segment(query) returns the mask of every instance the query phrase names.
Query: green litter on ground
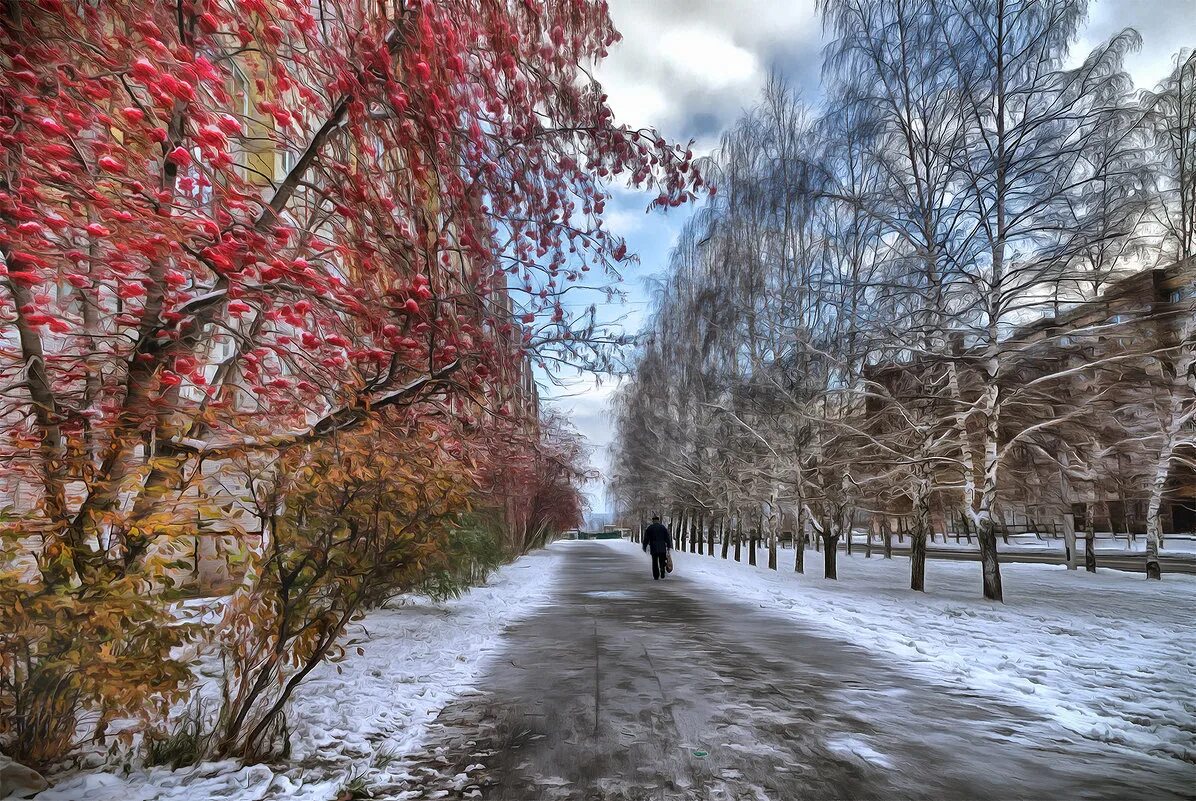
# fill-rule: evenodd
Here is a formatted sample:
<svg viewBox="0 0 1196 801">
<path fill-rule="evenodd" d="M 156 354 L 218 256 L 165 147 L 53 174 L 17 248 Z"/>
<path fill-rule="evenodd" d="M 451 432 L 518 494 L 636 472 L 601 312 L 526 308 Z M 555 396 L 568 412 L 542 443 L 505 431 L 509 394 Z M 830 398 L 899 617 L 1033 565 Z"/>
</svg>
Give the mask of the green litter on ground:
<svg viewBox="0 0 1196 801">
<path fill-rule="evenodd" d="M 707 751 L 701 750 L 695 750 L 691 753 L 696 757 L 705 757 L 709 755 Z"/>
</svg>

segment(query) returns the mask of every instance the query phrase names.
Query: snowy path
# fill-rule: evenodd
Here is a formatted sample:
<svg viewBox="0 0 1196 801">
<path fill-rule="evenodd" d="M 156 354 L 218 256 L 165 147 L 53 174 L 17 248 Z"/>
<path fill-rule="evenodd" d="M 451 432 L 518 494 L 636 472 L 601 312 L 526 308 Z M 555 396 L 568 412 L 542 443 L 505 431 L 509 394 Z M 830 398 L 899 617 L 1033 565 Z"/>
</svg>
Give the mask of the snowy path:
<svg viewBox="0 0 1196 801">
<path fill-rule="evenodd" d="M 1047 799 L 1191 798 L 1196 774 L 1191 758 L 1078 735 L 1050 714 L 1048 705 L 951 667 L 950 659 L 928 659 L 935 675 L 873 631 L 858 639 L 820 620 L 819 602 L 802 614 L 790 614 L 775 594 L 800 586 L 791 577 L 692 555 L 679 556 L 678 572 L 662 583 L 650 581 L 647 561 L 627 543 L 580 542 L 554 546 L 565 553 L 554 600 L 514 627 L 477 694 L 449 705 L 429 734 L 425 753 L 409 765 L 410 779 L 380 790 L 389 799 L 485 797 L 502 801 L 674 799 Z M 845 581 L 837 604 L 857 614 L 876 611 L 869 598 L 891 601 L 893 593 L 869 586 L 858 609 Z M 952 622 L 962 641 L 969 638 L 968 608 L 960 603 L 962 616 Z M 950 636 L 930 631 L 929 648 L 942 646 Z M 1177 725 L 1191 733 L 1191 716 L 1180 710 Z M 1178 604 L 1192 596 L 1186 584 L 1175 598 Z M 1104 692 L 1119 694 L 1116 673 Z M 894 572 L 895 561 L 873 569 Z M 891 619 L 890 630 L 909 628 Z M 1182 690 L 1169 703 L 1181 705 Z"/>
</svg>

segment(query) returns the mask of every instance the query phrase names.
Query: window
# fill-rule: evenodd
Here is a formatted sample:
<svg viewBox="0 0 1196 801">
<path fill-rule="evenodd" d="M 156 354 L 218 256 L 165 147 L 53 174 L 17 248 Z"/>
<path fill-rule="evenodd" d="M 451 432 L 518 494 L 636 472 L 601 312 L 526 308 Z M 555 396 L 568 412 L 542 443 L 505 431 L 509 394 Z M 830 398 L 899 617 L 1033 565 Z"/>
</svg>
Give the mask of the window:
<svg viewBox="0 0 1196 801">
<path fill-rule="evenodd" d="M 281 181 L 285 179 L 295 165 L 296 161 L 296 156 L 286 145 L 280 144 L 277 149 L 276 171 L 275 180 Z"/>
<path fill-rule="evenodd" d="M 243 124 L 250 120 L 250 107 L 252 94 L 249 79 L 235 62 L 233 66 L 233 91 L 229 111 L 237 115 L 242 120 Z M 237 172 L 244 180 L 249 178 L 249 162 L 251 154 L 244 137 L 234 137 L 229 145 L 230 155 L 237 166 Z"/>
<path fill-rule="evenodd" d="M 213 186 L 209 175 L 201 148 L 197 145 L 190 149 L 191 161 L 184 170 L 179 173 L 180 183 L 179 196 L 189 198 L 197 209 L 211 211 L 214 200 Z"/>
</svg>

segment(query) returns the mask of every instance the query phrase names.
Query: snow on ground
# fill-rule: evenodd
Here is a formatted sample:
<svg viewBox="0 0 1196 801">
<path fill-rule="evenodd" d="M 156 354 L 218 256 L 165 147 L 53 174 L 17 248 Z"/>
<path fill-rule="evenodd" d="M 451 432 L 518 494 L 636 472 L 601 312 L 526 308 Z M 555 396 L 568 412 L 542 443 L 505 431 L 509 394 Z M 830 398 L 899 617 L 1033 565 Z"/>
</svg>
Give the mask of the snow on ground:
<svg viewBox="0 0 1196 801">
<path fill-rule="evenodd" d="M 1065 553 L 1065 541 L 1062 537 L 1040 538 L 1032 534 L 1011 535 L 1008 542 L 998 537 L 997 546 L 1000 553 Z M 1123 534 L 1114 535 L 1107 532 L 1097 532 L 1095 547 L 1098 556 L 1102 556 L 1145 553 L 1147 541 L 1143 534 L 1131 539 Z M 1189 556 L 1196 553 L 1196 536 L 1189 534 L 1165 536 L 1160 554 L 1166 556 Z M 928 546 L 940 550 L 978 551 L 978 544 L 974 539 L 970 543 L 966 538 L 956 541 L 954 537 L 946 538 L 939 533 Z M 867 534 L 855 532 L 853 536 L 853 547 L 864 551 Z M 873 551 L 883 553 L 883 540 L 874 534 L 872 541 Z M 1079 557 L 1082 561 L 1084 550 L 1084 539 L 1082 531 L 1076 540 Z M 908 548 L 910 544 L 908 537 L 903 541 L 893 537 L 894 549 Z"/>
<path fill-rule="evenodd" d="M 355 637 L 365 655 L 354 655 L 339 665 L 324 664 L 299 688 L 289 719 L 292 729 L 292 767 L 240 766 L 233 762 L 211 762 L 175 771 L 159 768 L 129 774 L 83 773 L 59 777 L 53 788 L 36 796 L 37 801 L 202 801 L 218 798 L 227 801 L 331 801 L 352 776 L 369 775 L 372 780 L 385 780 L 387 767 L 415 748 L 430 721 L 451 699 L 468 690 L 483 672 L 507 625 L 530 614 L 548 600 L 560 556 L 559 546 L 529 555 L 499 570 L 484 587 L 475 588 L 461 598 L 441 604 L 414 597 L 368 615 Z"/>
<path fill-rule="evenodd" d="M 1053 565 L 1002 564 L 1005 604 L 982 599 L 979 563 L 932 560 L 927 563 L 927 594 L 909 591 L 909 559 L 838 555 L 838 581 L 823 580 L 823 554 L 807 549 L 805 575 L 794 574 L 792 550 L 781 550 L 779 571 L 767 570 L 767 549 L 760 549 L 756 568 L 715 557 L 675 552 L 676 578 L 696 580 L 727 596 L 760 605 L 876 652 L 888 653 L 900 661 L 900 669 L 933 684 L 946 683 L 1016 701 L 1041 713 L 1078 737 L 1102 741 L 1160 758 L 1196 762 L 1196 639 L 1192 623 L 1196 607 L 1196 576 L 1167 575 L 1162 582 L 1149 582 L 1140 575 L 1107 570 L 1092 574 Z M 611 548 L 639 548 L 629 542 L 606 541 Z"/>
</svg>

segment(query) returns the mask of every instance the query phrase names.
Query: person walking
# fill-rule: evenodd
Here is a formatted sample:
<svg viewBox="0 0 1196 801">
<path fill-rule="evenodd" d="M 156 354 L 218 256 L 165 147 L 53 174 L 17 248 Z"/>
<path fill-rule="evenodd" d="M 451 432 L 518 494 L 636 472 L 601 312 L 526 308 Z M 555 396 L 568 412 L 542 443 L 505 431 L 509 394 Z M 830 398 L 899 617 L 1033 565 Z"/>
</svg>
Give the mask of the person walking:
<svg viewBox="0 0 1196 801">
<path fill-rule="evenodd" d="M 663 579 L 667 574 L 666 566 L 668 554 L 672 547 L 670 531 L 661 523 L 659 515 L 653 515 L 651 523 L 645 531 L 643 537 L 643 550 L 651 553 L 653 578 L 656 580 Z"/>
</svg>

